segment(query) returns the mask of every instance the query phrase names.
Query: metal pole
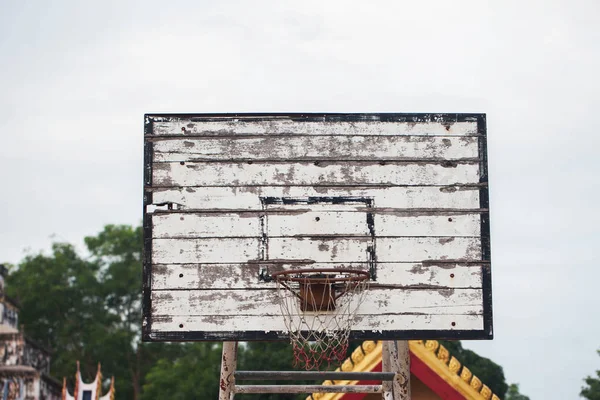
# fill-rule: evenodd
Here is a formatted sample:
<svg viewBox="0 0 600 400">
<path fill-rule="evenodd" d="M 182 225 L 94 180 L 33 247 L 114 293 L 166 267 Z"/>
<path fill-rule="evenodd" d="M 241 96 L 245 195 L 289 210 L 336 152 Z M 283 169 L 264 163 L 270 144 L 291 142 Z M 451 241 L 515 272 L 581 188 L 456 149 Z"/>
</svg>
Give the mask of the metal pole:
<svg viewBox="0 0 600 400">
<path fill-rule="evenodd" d="M 408 341 L 384 341 L 382 344 L 382 372 L 395 372 L 395 379 L 391 382 L 382 382 L 383 386 L 383 400 L 411 400 L 410 379 L 410 353 Z"/>
<path fill-rule="evenodd" d="M 236 370 L 238 343 L 236 342 L 223 342 L 222 358 L 220 380 L 219 400 L 233 400 L 235 395 L 235 380 L 234 375 Z"/>
</svg>

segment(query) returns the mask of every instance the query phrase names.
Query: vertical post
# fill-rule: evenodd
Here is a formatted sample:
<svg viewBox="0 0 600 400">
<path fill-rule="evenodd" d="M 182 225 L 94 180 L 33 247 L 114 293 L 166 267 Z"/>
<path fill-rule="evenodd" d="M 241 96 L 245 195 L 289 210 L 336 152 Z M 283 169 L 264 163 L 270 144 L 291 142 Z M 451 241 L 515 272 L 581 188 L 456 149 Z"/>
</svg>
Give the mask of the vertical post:
<svg viewBox="0 0 600 400">
<path fill-rule="evenodd" d="M 220 380 L 219 400 L 233 400 L 235 395 L 235 382 L 234 375 L 237 364 L 237 360 L 238 342 L 227 342 L 223 342 L 222 358 Z"/>
<path fill-rule="evenodd" d="M 383 400 L 411 400 L 410 379 L 410 353 L 408 341 L 383 341 L 382 346 L 382 372 L 394 372 L 395 376 L 393 381 L 383 382 Z"/>
</svg>

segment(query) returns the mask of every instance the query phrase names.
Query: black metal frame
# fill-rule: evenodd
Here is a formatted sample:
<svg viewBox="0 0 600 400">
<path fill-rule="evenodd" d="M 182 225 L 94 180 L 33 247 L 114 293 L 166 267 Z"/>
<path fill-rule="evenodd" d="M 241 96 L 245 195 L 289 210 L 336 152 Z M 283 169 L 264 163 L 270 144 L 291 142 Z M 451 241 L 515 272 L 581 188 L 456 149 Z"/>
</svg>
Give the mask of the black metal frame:
<svg viewBox="0 0 600 400">
<path fill-rule="evenodd" d="M 378 121 L 385 122 L 437 122 L 450 125 L 456 122 L 476 121 L 479 140 L 479 164 L 480 172 L 479 193 L 481 213 L 481 226 L 483 311 L 484 325 L 483 330 L 433 330 L 387 331 L 375 334 L 372 330 L 352 331 L 351 339 L 366 340 L 454 339 L 475 340 L 493 338 L 491 256 L 491 242 L 490 231 L 486 115 L 482 114 L 443 113 L 439 114 L 427 113 L 362 113 L 358 114 L 336 113 L 244 113 L 188 114 L 158 114 L 145 114 L 144 127 L 144 137 L 151 137 L 153 133 L 153 122 L 158 121 L 169 121 L 183 119 L 195 121 L 205 121 L 238 118 L 248 121 L 287 118 L 297 121 L 336 122 Z M 152 216 L 146 212 L 147 206 L 152 205 L 152 191 L 147 189 L 152 187 L 152 174 L 153 142 L 144 138 L 144 158 L 143 229 L 144 237 L 142 313 L 143 311 L 142 337 L 143 341 L 214 341 L 283 340 L 289 338 L 285 332 L 248 331 L 244 332 L 152 332 L 151 280 L 152 276 Z"/>
</svg>

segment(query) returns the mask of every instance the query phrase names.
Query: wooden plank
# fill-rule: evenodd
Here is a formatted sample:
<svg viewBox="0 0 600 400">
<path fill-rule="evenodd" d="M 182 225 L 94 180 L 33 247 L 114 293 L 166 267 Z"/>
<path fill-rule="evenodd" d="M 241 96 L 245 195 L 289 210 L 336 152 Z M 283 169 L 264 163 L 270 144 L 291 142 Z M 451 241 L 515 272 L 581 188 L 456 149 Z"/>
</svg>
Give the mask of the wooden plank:
<svg viewBox="0 0 600 400">
<path fill-rule="evenodd" d="M 153 239 L 152 252 L 152 261 L 157 264 L 174 263 L 223 263 L 243 262 L 260 259 L 260 240 L 257 238 L 233 239 L 224 239 L 212 238 L 210 239 Z"/>
<path fill-rule="evenodd" d="M 231 338 L 234 332 L 244 332 L 253 331 L 267 334 L 271 332 L 287 332 L 283 319 L 281 315 L 267 316 L 259 316 L 239 314 L 234 318 L 227 316 L 155 316 L 152 323 L 152 331 L 157 332 L 222 332 L 223 339 Z M 435 315 L 395 314 L 397 315 L 358 315 L 353 325 L 353 331 L 360 331 L 373 332 L 373 337 L 387 331 L 444 330 L 482 330 L 484 325 L 483 315 L 459 314 Z"/>
<path fill-rule="evenodd" d="M 159 214 L 153 215 L 153 238 L 244 237 L 261 237 L 264 223 L 267 237 L 303 236 L 346 235 L 367 236 L 371 235 L 366 212 L 352 212 L 302 211 L 289 214 L 269 214 L 263 219 L 264 213 L 260 211 L 252 213 L 247 212 L 235 213 L 179 213 Z M 409 214 L 377 214 L 375 209 L 373 227 L 376 235 L 396 237 L 407 236 L 478 236 L 480 232 L 480 214 L 416 216 Z"/>
<path fill-rule="evenodd" d="M 334 159 L 349 160 L 451 160 L 478 159 L 478 137 L 384 136 L 289 136 L 285 137 L 219 138 L 219 137 L 159 140 L 155 141 L 153 146 L 154 162 L 206 161 L 211 160 L 225 161 L 238 160 L 330 160 Z"/>
<path fill-rule="evenodd" d="M 479 182 L 479 165 L 472 163 L 461 163 L 444 166 L 437 164 L 403 163 L 389 163 L 382 165 L 376 162 L 325 163 L 317 165 L 310 163 L 217 163 L 202 163 L 153 163 L 153 186 L 161 187 L 182 186 L 237 186 L 260 185 L 337 185 L 432 185 L 475 184 Z"/>
<path fill-rule="evenodd" d="M 388 136 L 417 135 L 421 136 L 438 135 L 468 136 L 477 135 L 477 123 L 472 121 L 448 123 L 432 122 L 392 122 L 370 121 L 344 122 L 339 121 L 333 122 L 310 122 L 294 121 L 288 118 L 282 118 L 259 121 L 248 121 L 241 118 L 224 118 L 220 120 L 206 121 L 193 121 L 189 119 L 170 118 L 162 121 L 158 120 L 153 123 L 153 135 L 162 135 L 280 135 L 294 134 L 315 135 L 383 135 Z"/>
<path fill-rule="evenodd" d="M 250 238 L 209 238 L 205 239 L 154 239 L 152 250 L 152 263 L 161 264 L 211 263 L 242 263 L 252 261 L 258 261 L 262 259 L 260 239 Z M 477 238 L 430 237 L 404 238 L 384 238 L 379 237 L 376 242 L 377 250 L 377 260 L 381 262 L 400 262 L 447 259 L 452 260 L 475 261 L 481 260 L 481 240 Z M 270 238 L 268 242 L 268 259 L 293 261 L 310 260 L 317 262 L 368 262 L 367 246 L 371 245 L 372 241 L 371 237 L 357 238 Z"/>
<path fill-rule="evenodd" d="M 379 262 L 401 262 L 446 259 L 476 261 L 481 260 L 481 242 L 479 238 L 441 238 L 421 237 L 413 238 L 407 237 L 393 238 L 377 237 L 376 242 L 376 257 Z M 359 238 L 335 239 L 325 238 L 321 239 L 315 238 L 310 239 L 290 238 L 270 238 L 268 242 L 268 259 L 287 260 L 312 260 L 316 262 L 366 262 L 370 258 L 366 248 L 372 244 L 371 237 Z"/>
<path fill-rule="evenodd" d="M 280 214 L 268 215 L 266 218 L 266 232 L 268 237 L 294 236 L 309 235 L 349 235 L 366 236 L 370 235 L 366 212 L 328 212 L 310 211 L 299 214 Z"/>
<path fill-rule="evenodd" d="M 439 237 L 433 238 L 429 237 L 415 238 L 377 238 L 376 252 L 378 261 L 384 262 L 403 261 L 442 260 L 455 260 L 478 261 L 482 260 L 481 243 L 481 238 L 457 237 Z"/>
<path fill-rule="evenodd" d="M 261 213 L 224 213 L 215 214 L 197 213 L 193 214 L 187 213 L 171 213 L 169 214 L 157 214 L 152 217 L 153 228 L 152 232 L 153 238 L 175 238 L 179 237 L 184 238 L 219 237 L 251 237 L 258 238 L 262 236 Z"/>
<path fill-rule="evenodd" d="M 171 316 L 180 315 L 251 315 L 264 316 L 271 315 L 278 316 L 282 314 L 277 293 L 275 289 L 265 290 L 196 290 L 152 291 L 152 311 L 154 315 L 167 315 Z M 369 289 L 358 309 L 358 313 L 363 315 L 376 313 L 380 314 L 404 314 L 408 313 L 417 314 L 443 315 L 448 314 L 482 314 L 482 289 L 407 289 L 403 290 L 391 289 Z M 345 298 L 341 298 L 337 300 L 341 305 Z M 398 304 L 403 304 L 400 311 Z"/>
<path fill-rule="evenodd" d="M 480 236 L 480 230 L 481 218 L 480 214 L 444 215 L 429 216 L 413 215 L 409 213 L 395 214 L 382 214 L 374 213 L 374 223 L 375 235 L 380 236 L 392 237 L 409 236 Z"/>
<path fill-rule="evenodd" d="M 386 213 L 378 214 L 378 210 L 369 210 L 373 217 L 373 231 L 374 236 L 399 237 L 428 236 L 466 236 L 471 237 L 480 235 L 480 214 L 449 215 L 415 215 L 408 213 Z M 371 233 L 367 218 L 368 213 L 364 211 L 350 212 L 314 212 L 311 211 L 297 214 L 280 214 L 268 215 L 266 219 L 267 234 L 268 238 L 275 237 L 337 235 L 356 235 L 369 236 Z"/>
<path fill-rule="evenodd" d="M 283 260 L 312 260 L 316 262 L 368 262 L 370 258 L 368 247 L 372 245 L 373 241 L 371 237 L 366 236 L 362 238 L 350 238 L 346 239 L 338 238 L 333 239 L 329 238 L 318 239 L 304 238 L 269 238 L 267 250 L 268 259 Z"/>
<path fill-rule="evenodd" d="M 276 263 L 257 263 L 253 264 L 164 264 L 154 265 L 152 271 L 152 288 L 156 290 L 205 289 L 258 289 L 272 286 L 273 284 L 259 280 L 259 275 L 263 269 L 271 273 L 283 270 L 301 268 L 309 269 L 316 268 L 332 268 L 339 267 L 368 270 L 369 266 L 365 263 L 346 263 L 341 265 L 336 263 L 293 264 Z M 481 288 L 482 282 L 481 265 L 471 264 L 452 264 L 428 265 L 420 263 L 381 263 L 377 264 L 377 281 L 370 284 L 377 285 L 395 286 L 401 288 L 427 287 L 434 288 Z"/>
<path fill-rule="evenodd" d="M 206 209 L 211 210 L 226 209 L 258 210 L 262 208 L 261 197 L 280 197 L 301 199 L 311 197 L 356 197 L 373 198 L 375 206 L 383 208 L 412 209 L 476 209 L 480 207 L 479 194 L 479 187 L 457 187 L 453 186 L 431 187 L 384 187 L 380 188 L 368 187 L 331 187 L 250 186 L 246 187 L 197 187 L 158 189 L 153 190 L 153 200 L 155 204 L 166 203 L 175 203 L 182 209 Z"/>
<path fill-rule="evenodd" d="M 153 239 L 152 258 L 154 264 L 215 263 L 242 263 L 262 260 L 261 240 L 257 238 L 224 238 L 184 239 Z M 430 260 L 452 260 L 475 261 L 481 260 L 481 242 L 480 238 L 446 237 L 389 238 L 377 237 L 376 242 L 377 260 L 381 262 L 402 262 Z M 369 237 L 359 238 L 270 238 L 267 247 L 268 260 L 288 260 L 292 261 L 309 260 L 317 262 L 368 262 L 367 246 L 371 245 L 373 239 Z"/>
</svg>

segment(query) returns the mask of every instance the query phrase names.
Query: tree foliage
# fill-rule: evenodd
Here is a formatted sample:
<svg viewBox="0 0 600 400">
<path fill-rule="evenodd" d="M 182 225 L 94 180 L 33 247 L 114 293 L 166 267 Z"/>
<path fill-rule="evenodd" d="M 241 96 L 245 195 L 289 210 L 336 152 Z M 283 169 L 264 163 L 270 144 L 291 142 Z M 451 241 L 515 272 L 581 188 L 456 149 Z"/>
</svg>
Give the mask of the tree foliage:
<svg viewBox="0 0 600 400">
<path fill-rule="evenodd" d="M 505 400 L 531 400 L 528 396 L 521 394 L 519 388 L 519 384 L 514 384 L 514 383 L 509 385 Z"/>
<path fill-rule="evenodd" d="M 583 387 L 580 393 L 580 396 L 588 400 L 600 400 L 600 370 L 596 370 L 596 377 L 589 376 L 584 379 L 586 386 Z M 598 350 L 598 354 L 600 355 L 600 350 Z"/>
<path fill-rule="evenodd" d="M 20 322 L 25 325 L 26 333 L 39 343 L 56 351 L 53 357 L 52 371 L 57 375 L 72 376 L 74 372 L 75 360 L 81 360 L 84 372 L 92 373 L 95 369 L 95 363 L 111 344 L 107 341 L 119 340 L 107 331 L 116 318 L 103 311 L 103 300 L 101 294 L 101 285 L 96 276 L 99 269 L 97 264 L 82 259 L 71 245 L 58 243 L 52 245 L 52 254 L 48 256 L 41 254 L 27 256 L 8 279 L 7 294 L 20 302 Z"/>
<path fill-rule="evenodd" d="M 218 398 L 219 388 L 219 380 L 221 361 L 221 345 L 208 342 L 195 343 L 182 345 L 185 350 L 177 357 L 164 357 L 158 360 L 152 368 L 148 371 L 143 388 L 142 400 L 167 399 L 179 400 L 204 399 L 213 399 Z"/>
<path fill-rule="evenodd" d="M 174 359 L 161 359 L 153 367 L 146 376 L 146 383 L 143 388 L 142 400 L 149 400 L 166 398 L 186 400 L 218 398 L 222 345 L 213 343 L 200 342 L 185 345 L 186 350 L 181 356 Z M 239 344 L 237 369 L 242 370 L 276 370 L 283 371 L 293 369 L 293 365 L 291 348 L 289 342 L 248 342 Z M 304 399 L 307 395 L 285 394 L 261 394 L 260 400 L 285 400 Z M 246 400 L 258 399 L 256 395 L 248 395 L 238 394 L 235 399 Z M 237 382 L 247 384 L 264 384 L 267 382 L 249 381 Z M 289 384 L 289 381 L 269 381 L 268 384 Z"/>
<path fill-rule="evenodd" d="M 50 255 L 38 254 L 28 255 L 7 279 L 7 294 L 20 302 L 20 322 L 25 325 L 26 334 L 41 344 L 54 350 L 51 371 L 55 377 L 68 377 L 72 386 L 76 360 L 80 361 L 84 379 L 91 380 L 95 375 L 97 363 L 101 361 L 105 375 L 114 375 L 116 379 L 116 389 L 120 398 L 139 399 L 145 375 L 160 358 L 177 356 L 181 350 L 179 345 L 149 345 L 140 343 L 141 301 L 140 281 L 141 275 L 142 229 L 129 226 L 107 225 L 98 235 L 85 238 L 85 244 L 91 256 L 86 258 L 78 254 L 72 244 L 54 243 Z"/>
</svg>

